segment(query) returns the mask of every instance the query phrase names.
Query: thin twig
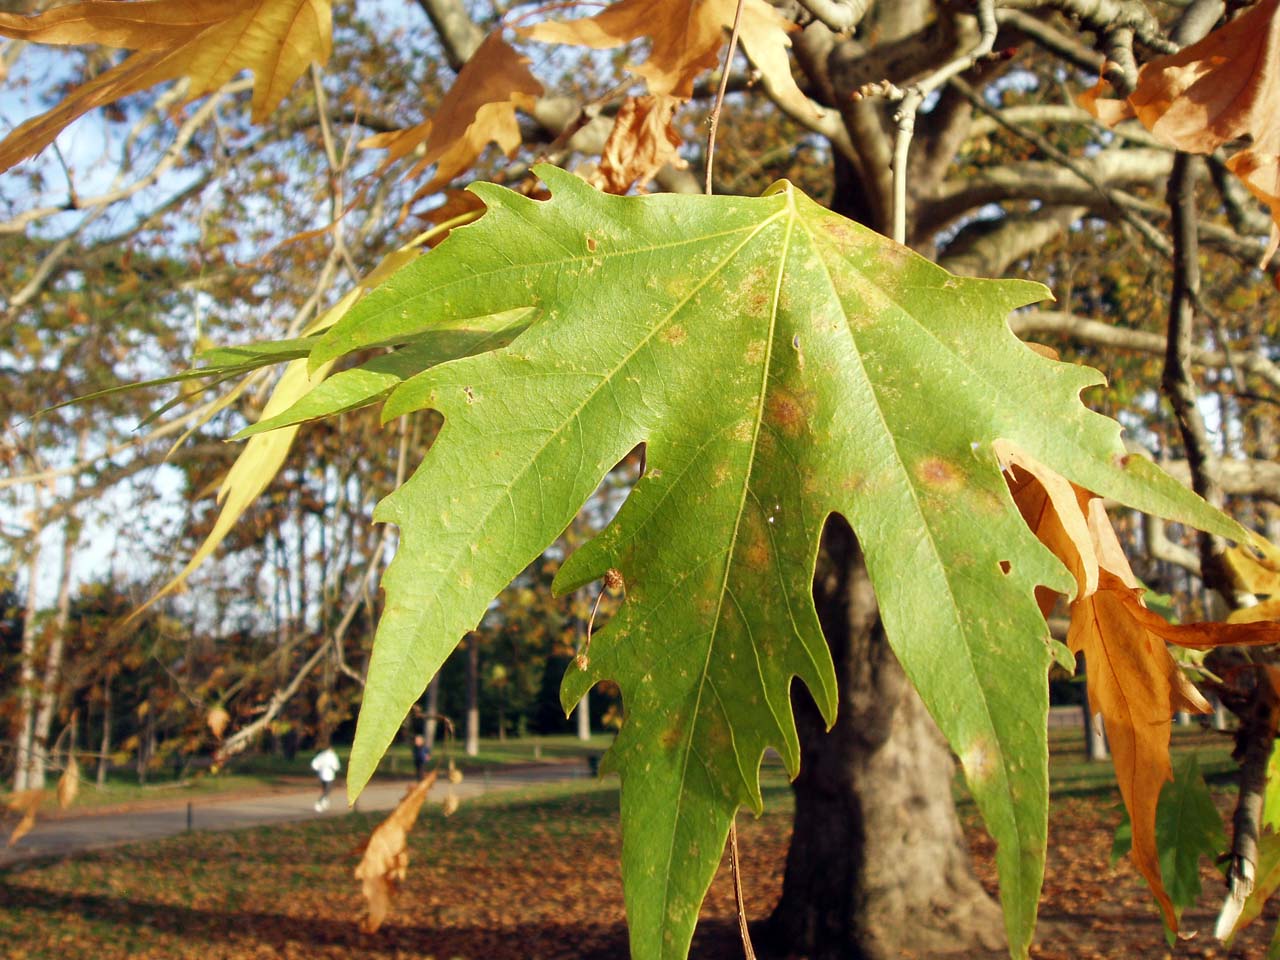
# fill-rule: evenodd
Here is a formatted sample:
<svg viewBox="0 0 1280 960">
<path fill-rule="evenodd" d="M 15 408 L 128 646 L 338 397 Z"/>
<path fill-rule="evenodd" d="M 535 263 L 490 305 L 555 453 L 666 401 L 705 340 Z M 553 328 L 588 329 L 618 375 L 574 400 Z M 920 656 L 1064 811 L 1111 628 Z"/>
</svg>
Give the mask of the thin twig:
<svg viewBox="0 0 1280 960">
<path fill-rule="evenodd" d="M 888 83 L 870 85 L 865 93 L 886 95 L 900 102 L 893 118 L 897 129 L 892 162 L 893 185 L 892 200 L 891 237 L 899 243 L 906 243 L 906 186 L 910 146 L 914 136 L 916 116 L 920 107 L 929 95 L 988 55 L 993 48 L 998 29 L 995 13 L 995 0 L 978 0 L 976 14 L 980 29 L 979 40 L 964 54 L 954 59 L 919 81 L 901 90 Z"/>
<path fill-rule="evenodd" d="M 727 90 L 730 70 L 737 46 L 739 35 L 741 14 L 744 6 L 744 0 L 738 0 L 735 12 L 728 49 L 716 98 L 710 114 L 704 190 L 707 195 L 713 194 L 713 176 L 715 144 L 719 120 Z"/>
<path fill-rule="evenodd" d="M 740 866 L 735 814 L 735 820 L 730 824 L 729 839 L 730 865 L 735 894 L 738 925 L 746 960 L 756 960 L 750 936 L 746 913 Z"/>
</svg>

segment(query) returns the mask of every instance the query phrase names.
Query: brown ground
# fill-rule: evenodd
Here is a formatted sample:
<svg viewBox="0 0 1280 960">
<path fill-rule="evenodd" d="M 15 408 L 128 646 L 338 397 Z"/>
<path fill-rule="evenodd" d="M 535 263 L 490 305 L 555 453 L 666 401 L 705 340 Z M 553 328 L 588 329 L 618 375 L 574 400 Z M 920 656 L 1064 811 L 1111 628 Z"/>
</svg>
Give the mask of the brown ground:
<svg viewBox="0 0 1280 960">
<path fill-rule="evenodd" d="M 617 794 L 598 792 L 568 799 L 553 811 L 538 805 L 491 809 L 468 803 L 448 822 L 432 810 L 414 833 L 409 874 L 385 927 L 373 936 L 359 933 L 360 898 L 352 877 L 353 848 L 376 820 L 357 815 L 303 826 L 184 837 L 0 873 L 0 955 L 14 960 L 102 958 L 372 958 L 498 960 L 612 960 L 626 956 L 613 805 Z M 1230 952 L 1210 937 L 1221 879 L 1206 862 L 1202 903 L 1184 918 L 1189 937 L 1168 950 L 1152 901 L 1127 861 L 1110 867 L 1108 857 L 1115 820 L 1114 798 L 1108 796 L 1054 802 L 1040 939 L 1032 955 L 1041 960 L 1095 960 L 1099 958 L 1263 958 L 1275 918 L 1256 924 Z M 774 813 L 756 821 L 744 816 L 740 826 L 749 917 L 763 918 L 779 894 L 789 823 L 788 816 Z M 730 876 L 723 868 L 707 900 L 692 956 L 701 960 L 740 959 Z M 993 845 L 970 816 L 968 820 L 980 876 L 994 890 Z"/>
</svg>

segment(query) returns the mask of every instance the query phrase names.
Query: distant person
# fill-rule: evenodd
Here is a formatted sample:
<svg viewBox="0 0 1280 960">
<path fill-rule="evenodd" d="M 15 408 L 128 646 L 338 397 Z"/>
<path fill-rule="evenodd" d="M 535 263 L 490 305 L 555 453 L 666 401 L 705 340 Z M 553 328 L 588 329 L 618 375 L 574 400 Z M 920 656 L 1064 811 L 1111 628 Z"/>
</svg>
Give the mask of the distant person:
<svg viewBox="0 0 1280 960">
<path fill-rule="evenodd" d="M 311 766 L 319 778 L 321 787 L 321 794 L 315 803 L 314 808 L 317 812 L 322 812 L 328 809 L 330 804 L 329 794 L 337 773 L 341 770 L 341 762 L 335 751 L 330 747 L 326 747 L 312 759 Z"/>
<path fill-rule="evenodd" d="M 427 744 L 423 735 L 419 734 L 414 737 L 412 750 L 416 779 L 421 780 L 425 773 L 426 766 L 430 763 L 432 756 L 431 746 Z"/>
</svg>

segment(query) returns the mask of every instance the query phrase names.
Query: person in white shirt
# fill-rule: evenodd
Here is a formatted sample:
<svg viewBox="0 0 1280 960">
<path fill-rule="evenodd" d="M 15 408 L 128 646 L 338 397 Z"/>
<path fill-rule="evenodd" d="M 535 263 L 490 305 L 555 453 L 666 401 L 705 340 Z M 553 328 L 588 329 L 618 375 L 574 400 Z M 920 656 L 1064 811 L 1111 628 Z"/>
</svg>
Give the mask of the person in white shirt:
<svg viewBox="0 0 1280 960">
<path fill-rule="evenodd" d="M 341 770 L 341 762 L 335 751 L 330 747 L 326 747 L 312 759 L 311 766 L 318 776 L 321 784 L 321 794 L 315 803 L 314 808 L 318 813 L 329 809 L 329 793 L 337 773 Z"/>
</svg>

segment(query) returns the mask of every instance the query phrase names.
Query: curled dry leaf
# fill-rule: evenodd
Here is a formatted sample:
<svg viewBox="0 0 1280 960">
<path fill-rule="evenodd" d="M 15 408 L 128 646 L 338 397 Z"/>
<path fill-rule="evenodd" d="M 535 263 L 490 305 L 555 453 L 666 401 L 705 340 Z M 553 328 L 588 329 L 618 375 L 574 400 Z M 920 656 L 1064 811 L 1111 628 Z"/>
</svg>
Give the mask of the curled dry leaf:
<svg viewBox="0 0 1280 960">
<path fill-rule="evenodd" d="M 78 762 L 73 755 L 69 760 L 57 784 L 56 793 L 58 804 L 61 809 L 66 809 L 73 804 L 79 792 L 80 778 L 80 770 Z"/>
<path fill-rule="evenodd" d="M 455 784 L 461 783 L 464 778 L 462 771 L 455 766 L 454 761 L 450 759 L 447 776 L 450 783 Z"/>
<path fill-rule="evenodd" d="M 586 46 L 597 49 L 614 48 L 644 37 L 650 42 L 649 57 L 631 70 L 645 79 L 650 93 L 687 100 L 692 97 L 694 81 L 700 73 L 717 66 L 726 31 L 732 26 L 738 0 L 620 0 L 596 16 L 569 21 L 546 21 L 520 31 L 524 36 L 543 42 Z M 795 83 L 787 53 L 789 23 L 763 0 L 744 0 L 739 28 L 740 44 L 758 71 L 769 94 L 792 110 L 813 113 L 813 107 Z"/>
<path fill-rule="evenodd" d="M 365 138 L 359 146 L 390 151 L 382 168 L 417 151 L 418 159 L 407 175 L 414 178 L 433 164 L 438 165 L 432 180 L 419 190 L 411 203 L 448 183 L 472 165 L 491 141 L 509 156 L 521 145 L 521 135 L 515 110 L 530 111 L 544 88 L 528 69 L 529 61 L 503 40 L 500 29 L 488 35 L 462 69 L 432 117 L 410 128 Z"/>
<path fill-rule="evenodd" d="M 206 717 L 206 724 L 216 739 L 222 739 L 224 733 L 230 721 L 230 715 L 221 705 L 211 708 Z"/>
<path fill-rule="evenodd" d="M 5 799 L 5 804 L 10 811 L 20 815 L 19 821 L 11 832 L 7 842 L 9 847 L 15 845 L 18 841 L 32 830 L 36 822 L 37 812 L 44 799 L 45 791 L 40 789 L 32 789 L 14 792 Z"/>
<path fill-rule="evenodd" d="M 673 96 L 646 96 L 628 97 L 620 109 L 603 150 L 600 163 L 595 174 L 587 178 L 588 182 L 607 193 L 624 194 L 635 184 L 646 185 L 668 162 L 678 169 L 686 169 L 687 163 L 677 154 L 682 141 L 674 126 L 674 115 L 683 102 Z"/>
<path fill-rule="evenodd" d="M 0 145 L 0 172 L 47 147 L 67 125 L 90 110 L 166 81 L 189 78 L 188 101 L 212 92 L 246 68 L 254 72 L 253 120 L 260 123 L 276 106 L 311 62 L 324 63 L 331 53 L 331 0 L 229 0 L 219 3 L 193 3 L 188 0 L 151 0 L 137 4 L 89 0 L 58 7 L 30 17 L 0 12 L 0 35 L 31 42 L 62 45 L 97 44 L 136 51 L 124 61 L 74 89 L 53 109 L 18 126 Z"/>
<path fill-rule="evenodd" d="M 360 863 L 355 869 L 354 876 L 362 881 L 362 892 L 368 904 L 368 912 L 361 925 L 363 932 L 374 933 L 384 921 L 388 912 L 391 898 L 399 882 L 406 877 L 408 857 L 405 847 L 408 832 L 415 823 L 421 807 L 438 775 L 434 770 L 409 790 L 394 810 L 371 834 Z"/>
<path fill-rule="evenodd" d="M 1280 245 L 1280 0 L 1262 0 L 1201 40 L 1172 55 L 1156 58 L 1141 69 L 1135 91 L 1125 100 L 1107 98 L 1105 80 L 1077 99 L 1081 106 L 1109 125 L 1134 116 L 1161 141 L 1179 150 L 1195 153 L 1210 153 L 1228 142 L 1247 136 L 1252 138 L 1252 146 L 1234 154 L 1226 164 L 1258 200 L 1269 207 L 1273 221 L 1271 238 L 1262 261 L 1265 266 Z"/>
<path fill-rule="evenodd" d="M 1142 603 L 1142 590 L 1127 561 L 1100 499 L 1008 444 L 996 444 L 1013 496 L 1031 530 L 1074 574 L 1078 589 L 1070 604 L 1069 650 L 1085 655 L 1090 705 L 1104 717 L 1119 787 L 1132 823 L 1131 859 L 1150 886 L 1170 929 L 1177 931 L 1178 916 L 1162 882 L 1155 830 L 1158 802 L 1163 785 L 1172 778 L 1169 751 L 1172 715 L 1179 711 L 1206 713 L 1212 710 L 1169 653 L 1166 643 L 1201 649 L 1230 644 L 1255 645 L 1280 642 L 1280 624 L 1249 624 L 1199 623 L 1174 626 Z M 1054 598 L 1040 595 L 1042 611 L 1052 608 Z"/>
<path fill-rule="evenodd" d="M 444 816 L 448 817 L 455 813 L 459 806 L 459 799 L 454 793 L 450 792 L 444 799 L 442 803 L 442 811 Z"/>
</svg>

